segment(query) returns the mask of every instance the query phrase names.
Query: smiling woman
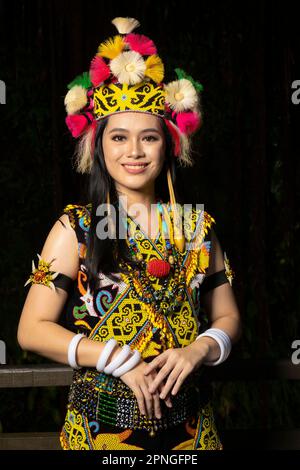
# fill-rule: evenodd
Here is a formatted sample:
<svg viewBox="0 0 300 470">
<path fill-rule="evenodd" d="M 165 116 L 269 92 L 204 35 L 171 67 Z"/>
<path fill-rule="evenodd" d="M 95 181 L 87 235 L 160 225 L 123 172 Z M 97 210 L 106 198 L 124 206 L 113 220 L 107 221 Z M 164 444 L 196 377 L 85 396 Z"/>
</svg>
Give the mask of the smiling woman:
<svg viewBox="0 0 300 470">
<path fill-rule="evenodd" d="M 131 33 L 140 24 L 133 18 L 116 18 L 113 22 L 119 33 L 101 44 L 88 72 L 71 82 L 65 101 L 68 116 L 66 122 L 73 136 L 80 138 L 76 159 L 77 171 L 89 174 L 89 203 L 84 206 L 70 204 L 65 207 L 46 239 L 39 261 L 26 283 L 31 285 L 22 313 L 18 330 L 18 340 L 21 347 L 70 366 L 74 369 L 65 421 L 60 433 L 61 447 L 66 450 L 153 449 L 157 450 L 184 449 L 206 450 L 222 448 L 215 422 L 209 387 L 205 375 L 205 365 L 218 365 L 228 357 L 232 343 L 238 339 L 240 332 L 240 319 L 231 284 L 233 274 L 213 229 L 214 218 L 200 207 L 187 206 L 188 201 L 179 201 L 176 189 L 176 171 L 179 165 L 191 165 L 189 139 L 201 124 L 200 97 L 201 85 L 180 69 L 176 69 L 178 80 L 163 85 L 164 67 L 153 42 L 145 36 Z"/>
<path fill-rule="evenodd" d="M 116 190 L 121 193 L 125 192 L 129 199 L 136 200 L 136 190 L 139 190 L 141 202 L 149 206 L 155 201 L 155 196 L 154 183 L 161 171 L 165 158 L 165 143 L 164 132 L 162 126 L 162 119 L 151 114 L 132 112 L 124 112 L 109 116 L 103 135 L 103 150 L 105 158 L 105 162 L 107 170 L 115 182 Z M 137 179 L 130 175 L 140 175 Z"/>
</svg>

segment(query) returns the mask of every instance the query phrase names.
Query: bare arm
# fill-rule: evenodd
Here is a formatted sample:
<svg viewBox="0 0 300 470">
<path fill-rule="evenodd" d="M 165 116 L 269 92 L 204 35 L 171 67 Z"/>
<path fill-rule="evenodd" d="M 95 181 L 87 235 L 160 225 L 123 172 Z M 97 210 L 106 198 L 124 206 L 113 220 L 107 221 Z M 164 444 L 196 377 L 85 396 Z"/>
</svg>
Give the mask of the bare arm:
<svg viewBox="0 0 300 470">
<path fill-rule="evenodd" d="M 55 293 L 49 287 L 34 283 L 30 288 L 24 304 L 19 323 L 17 336 L 19 344 L 22 349 L 31 351 L 60 363 L 68 364 L 68 346 L 75 334 L 57 323 L 61 314 L 68 296 L 67 291 L 57 287 Z M 48 262 L 55 258 L 51 266 L 52 270 L 65 274 L 75 280 L 79 269 L 79 263 L 76 233 L 70 225 L 68 216 L 65 214 L 60 218 L 65 226 L 58 221 L 54 224 L 45 242 L 40 256 Z M 105 344 L 84 338 L 80 342 L 77 349 L 77 363 L 81 366 L 94 367 Z M 121 348 L 119 347 L 114 349 L 108 363 L 117 355 Z"/>
<path fill-rule="evenodd" d="M 211 324 L 210 327 L 222 329 L 230 338 L 233 344 L 240 338 L 242 330 L 240 316 L 232 288 L 229 283 L 225 283 L 207 292 L 202 299 L 202 305 L 204 310 L 207 314 Z M 220 244 L 214 231 L 212 229 L 211 238 L 211 254 L 210 263 L 207 272 L 207 276 L 224 269 L 224 259 L 222 250 Z M 193 347 L 200 350 L 205 343 L 207 346 L 207 355 L 205 360 L 209 361 L 213 361 L 217 360 L 220 354 L 220 350 L 216 341 L 209 337 L 202 337 L 193 343 Z"/>
</svg>

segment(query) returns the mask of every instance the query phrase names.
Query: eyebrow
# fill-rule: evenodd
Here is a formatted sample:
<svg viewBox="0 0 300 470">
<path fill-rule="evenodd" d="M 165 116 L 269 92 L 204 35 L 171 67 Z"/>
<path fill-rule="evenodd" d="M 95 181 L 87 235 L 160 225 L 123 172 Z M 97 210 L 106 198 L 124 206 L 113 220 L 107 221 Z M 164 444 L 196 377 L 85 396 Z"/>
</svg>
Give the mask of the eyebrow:
<svg viewBox="0 0 300 470">
<path fill-rule="evenodd" d="M 153 132 L 160 133 L 158 129 L 154 128 L 146 128 L 148 129 L 144 129 L 140 132 L 142 133 L 149 132 Z M 118 131 L 129 132 L 128 129 L 122 128 L 115 128 L 109 131 L 109 135 L 110 133 Z"/>
</svg>

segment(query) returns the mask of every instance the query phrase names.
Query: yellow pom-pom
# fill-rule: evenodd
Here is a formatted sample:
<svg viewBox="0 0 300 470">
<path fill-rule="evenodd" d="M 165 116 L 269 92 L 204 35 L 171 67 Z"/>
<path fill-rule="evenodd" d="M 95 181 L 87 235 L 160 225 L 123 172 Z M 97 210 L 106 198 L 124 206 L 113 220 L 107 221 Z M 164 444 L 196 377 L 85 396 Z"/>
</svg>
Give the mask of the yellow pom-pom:
<svg viewBox="0 0 300 470">
<path fill-rule="evenodd" d="M 145 62 L 146 64 L 146 68 L 145 75 L 153 80 L 154 82 L 158 83 L 162 82 L 162 81 L 164 77 L 164 65 L 161 59 L 158 55 L 152 55 L 147 58 Z"/>
<path fill-rule="evenodd" d="M 123 50 L 125 46 L 125 42 L 123 38 L 119 35 L 117 35 L 112 38 L 110 38 L 104 42 L 100 44 L 99 49 L 98 47 L 98 52 L 100 56 L 110 59 L 113 59 L 119 55 Z"/>
<path fill-rule="evenodd" d="M 87 102 L 87 98 L 86 89 L 79 85 L 76 85 L 70 89 L 65 97 L 64 103 L 67 111 L 68 115 L 74 114 L 81 110 L 82 108 L 86 106 Z"/>
<path fill-rule="evenodd" d="M 135 29 L 140 25 L 139 21 L 133 18 L 127 17 L 117 17 L 111 21 L 117 29 L 120 34 L 127 34 L 131 32 Z"/>
</svg>

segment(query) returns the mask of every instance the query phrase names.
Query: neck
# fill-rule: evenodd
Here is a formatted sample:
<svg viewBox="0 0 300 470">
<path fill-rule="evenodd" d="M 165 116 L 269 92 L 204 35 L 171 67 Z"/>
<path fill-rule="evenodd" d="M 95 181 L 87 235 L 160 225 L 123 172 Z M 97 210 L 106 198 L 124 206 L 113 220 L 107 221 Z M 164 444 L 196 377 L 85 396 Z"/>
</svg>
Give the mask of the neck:
<svg viewBox="0 0 300 470">
<path fill-rule="evenodd" d="M 121 202 L 126 208 L 128 212 L 130 212 L 130 208 L 134 205 L 138 204 L 142 206 L 147 212 L 151 212 L 151 205 L 156 203 L 156 199 L 154 187 L 149 190 L 142 191 L 138 191 L 130 190 L 126 189 L 126 191 L 120 190 L 118 192 L 121 198 Z"/>
</svg>

